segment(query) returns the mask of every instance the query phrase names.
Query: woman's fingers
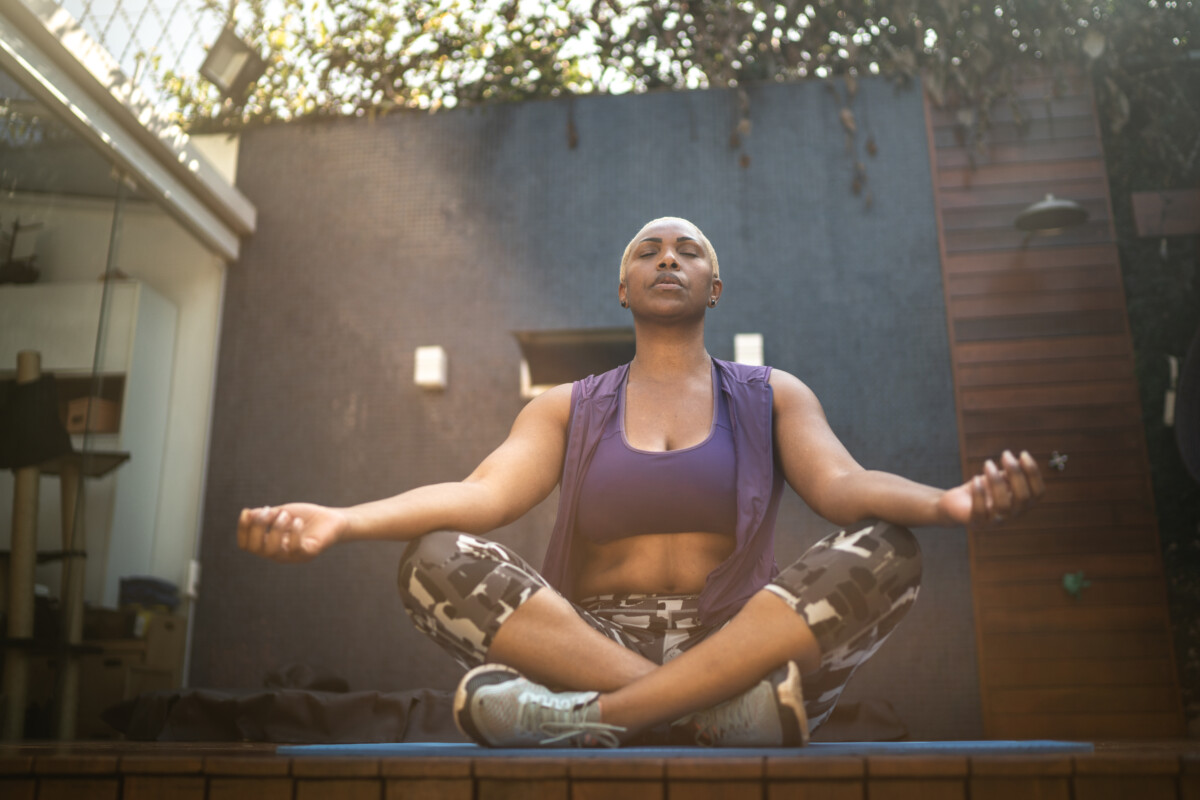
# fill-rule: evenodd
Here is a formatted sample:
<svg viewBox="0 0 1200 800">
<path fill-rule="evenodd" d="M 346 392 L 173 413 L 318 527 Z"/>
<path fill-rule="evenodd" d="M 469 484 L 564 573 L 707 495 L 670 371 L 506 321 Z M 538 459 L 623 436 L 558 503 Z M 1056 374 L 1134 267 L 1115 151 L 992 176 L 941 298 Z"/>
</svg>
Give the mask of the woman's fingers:
<svg viewBox="0 0 1200 800">
<path fill-rule="evenodd" d="M 992 512 L 991 500 L 987 491 L 985 477 L 977 474 L 972 480 L 972 523 L 976 524 L 984 522 L 991 518 Z"/>
<path fill-rule="evenodd" d="M 281 562 L 296 562 L 310 560 L 326 546 L 330 531 L 329 521 L 321 507 L 298 503 L 283 506 L 245 509 L 239 514 L 237 533 L 238 545 L 246 551 Z"/>
<path fill-rule="evenodd" d="M 1005 473 L 1001 471 L 993 460 L 989 459 L 985 463 L 985 475 L 990 503 L 990 517 L 992 521 L 999 522 L 1011 515 L 1013 508 L 1014 493 L 1007 480 Z"/>
<path fill-rule="evenodd" d="M 1001 457 L 1001 462 L 1007 482 L 1012 493 L 1012 499 L 1013 513 L 1020 513 L 1031 500 L 1031 488 L 1027 477 L 1023 471 L 1020 461 L 1010 452 L 1006 450 Z"/>
<path fill-rule="evenodd" d="M 1019 461 L 1028 479 L 1030 485 L 1032 499 L 1038 499 L 1045 491 L 1045 485 L 1041 475 L 1040 469 L 1035 459 L 1026 451 L 1022 451 Z"/>
<path fill-rule="evenodd" d="M 262 507 L 243 511 L 243 517 L 239 521 L 239 542 L 247 551 L 261 555 L 267 555 L 270 546 L 272 526 L 281 509 L 276 508 Z"/>
<path fill-rule="evenodd" d="M 274 516 L 264 540 L 264 555 L 271 557 L 276 557 L 284 553 L 284 543 L 292 517 L 285 509 L 281 509 Z"/>
<path fill-rule="evenodd" d="M 984 482 L 988 497 L 988 522 L 997 523 L 1019 516 L 1044 493 L 1045 487 L 1035 459 L 1026 451 L 1022 451 L 1019 457 L 1007 450 L 1001 455 L 999 467 L 990 458 L 984 465 Z"/>
</svg>

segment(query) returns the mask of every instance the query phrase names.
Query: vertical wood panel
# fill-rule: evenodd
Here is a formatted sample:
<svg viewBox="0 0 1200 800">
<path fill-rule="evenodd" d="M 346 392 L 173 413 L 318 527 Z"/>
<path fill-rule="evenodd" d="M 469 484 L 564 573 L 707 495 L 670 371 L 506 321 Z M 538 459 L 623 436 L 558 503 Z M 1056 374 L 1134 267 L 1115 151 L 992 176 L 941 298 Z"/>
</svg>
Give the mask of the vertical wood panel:
<svg viewBox="0 0 1200 800">
<path fill-rule="evenodd" d="M 1003 448 L 1031 450 L 1047 474 L 1047 495 L 1040 507 L 1008 527 L 969 532 L 984 727 L 990 737 L 1031 738 L 1069 736 L 1092 738 L 1169 737 L 1184 733 L 1140 405 L 1099 130 L 1087 78 L 1077 78 L 1049 103 L 1029 103 L 1031 129 L 1022 137 L 998 108 L 996 135 L 985 153 L 969 153 L 956 136 L 954 114 L 925 103 L 964 480 Z M 1090 212 L 1088 223 L 1054 237 L 1028 235 L 1012 226 L 1017 212 L 1048 193 L 1080 201 Z M 1033 776 L 1027 790 L 1061 797 L 1064 779 Z M 1062 575 L 1082 570 L 1091 585 L 1076 599 L 1061 586 Z M 1077 796 L 1104 792 L 1102 780 L 1074 783 Z M 1069 455 L 1062 473 L 1048 470 L 1047 458 L 1055 450 Z M 1019 89 L 1033 99 L 1046 91 L 1043 80 L 1034 79 Z M 1156 668 L 1137 672 L 1149 660 Z"/>
</svg>

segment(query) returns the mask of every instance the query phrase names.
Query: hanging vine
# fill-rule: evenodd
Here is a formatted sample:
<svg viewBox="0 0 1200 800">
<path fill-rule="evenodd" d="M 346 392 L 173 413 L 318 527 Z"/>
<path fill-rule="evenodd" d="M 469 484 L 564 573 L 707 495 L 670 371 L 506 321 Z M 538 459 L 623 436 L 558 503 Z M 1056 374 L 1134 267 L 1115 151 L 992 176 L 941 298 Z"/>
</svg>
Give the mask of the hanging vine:
<svg viewBox="0 0 1200 800">
<path fill-rule="evenodd" d="M 750 162 L 741 146 L 752 131 L 747 84 L 816 78 L 830 81 L 851 158 L 850 189 L 871 203 L 865 164 L 880 148 L 855 111 L 858 79 L 880 74 L 904 86 L 917 78 L 936 105 L 957 108 L 965 141 L 983 145 L 995 106 L 1011 106 L 1022 119 L 1013 81 L 1032 66 L 1056 76 L 1086 68 L 1094 73 L 1103 117 L 1117 129 L 1128 122 L 1132 98 L 1161 90 L 1146 78 L 1148 65 L 1166 66 L 1194 52 L 1199 0 L 808 0 L 594 0 L 589 7 L 577 0 L 476 4 L 467 0 L 272 0 L 242 0 L 232 17 L 240 33 L 267 58 L 268 69 L 240 103 L 225 99 L 202 78 L 161 70 L 158 77 L 174 102 L 177 120 L 191 131 L 202 132 L 308 117 L 383 115 L 397 109 L 429 109 L 580 94 L 717 87 L 739 89 L 729 140 L 743 166 Z M 1168 154 L 1167 171 L 1195 162 L 1197 147 L 1162 136 L 1150 145 Z"/>
</svg>

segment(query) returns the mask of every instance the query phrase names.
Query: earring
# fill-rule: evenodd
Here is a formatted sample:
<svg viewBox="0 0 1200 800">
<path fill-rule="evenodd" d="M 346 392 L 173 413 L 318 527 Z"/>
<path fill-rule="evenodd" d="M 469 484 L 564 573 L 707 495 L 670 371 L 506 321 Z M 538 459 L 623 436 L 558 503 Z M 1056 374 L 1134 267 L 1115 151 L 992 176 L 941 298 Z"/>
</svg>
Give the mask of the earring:
<svg viewBox="0 0 1200 800">
<path fill-rule="evenodd" d="M 628 308 L 628 304 L 627 301 L 621 301 L 620 304 L 622 308 Z"/>
<path fill-rule="evenodd" d="M 710 299 L 709 304 L 710 307 L 715 307 L 716 303 L 716 299 Z"/>
</svg>

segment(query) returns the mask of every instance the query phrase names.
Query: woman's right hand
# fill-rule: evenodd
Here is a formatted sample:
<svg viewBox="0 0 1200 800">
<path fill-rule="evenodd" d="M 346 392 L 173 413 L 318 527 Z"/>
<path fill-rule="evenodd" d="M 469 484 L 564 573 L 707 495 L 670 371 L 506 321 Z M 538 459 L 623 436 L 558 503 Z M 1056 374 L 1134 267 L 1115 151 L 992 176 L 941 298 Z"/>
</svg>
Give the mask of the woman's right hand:
<svg viewBox="0 0 1200 800">
<path fill-rule="evenodd" d="M 243 510 L 239 516 L 237 536 L 239 546 L 248 552 L 283 563 L 296 563 L 310 560 L 340 539 L 348 526 L 348 521 L 344 513 L 337 509 L 306 503 L 292 503 L 286 505 Z"/>
</svg>

